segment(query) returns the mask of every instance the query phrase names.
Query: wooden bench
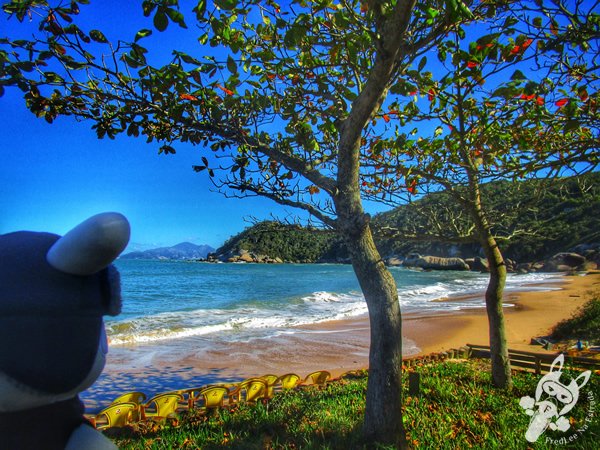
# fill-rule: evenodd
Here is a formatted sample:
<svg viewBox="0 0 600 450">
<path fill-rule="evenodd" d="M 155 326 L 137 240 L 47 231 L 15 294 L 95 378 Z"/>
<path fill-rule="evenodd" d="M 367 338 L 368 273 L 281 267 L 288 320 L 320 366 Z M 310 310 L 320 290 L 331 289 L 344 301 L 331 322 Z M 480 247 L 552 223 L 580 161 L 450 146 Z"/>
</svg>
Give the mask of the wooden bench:
<svg viewBox="0 0 600 450">
<path fill-rule="evenodd" d="M 519 369 L 531 370 L 538 374 L 549 372 L 551 364 L 559 353 L 552 354 L 546 353 L 539 353 L 508 349 L 511 367 Z M 565 353 L 565 361 L 566 365 L 579 369 L 592 371 L 600 369 L 600 360 L 597 359 L 572 356 Z M 471 349 L 470 356 L 477 358 L 490 358 L 490 347 L 484 345 L 466 344 Z"/>
</svg>

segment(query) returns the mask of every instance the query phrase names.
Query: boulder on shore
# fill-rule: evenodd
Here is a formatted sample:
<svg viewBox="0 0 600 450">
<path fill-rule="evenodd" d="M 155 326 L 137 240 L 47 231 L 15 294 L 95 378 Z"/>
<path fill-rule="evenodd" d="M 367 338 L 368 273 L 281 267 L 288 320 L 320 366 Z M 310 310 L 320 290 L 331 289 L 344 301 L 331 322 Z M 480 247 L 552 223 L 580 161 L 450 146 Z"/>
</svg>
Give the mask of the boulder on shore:
<svg viewBox="0 0 600 450">
<path fill-rule="evenodd" d="M 417 255 L 411 255 L 411 257 L 406 259 L 403 263 L 404 266 L 417 267 L 427 270 L 469 270 L 469 266 L 463 259 L 454 257 L 448 258 L 432 256 L 424 256 L 414 257 Z"/>
<path fill-rule="evenodd" d="M 556 254 L 546 261 L 544 263 L 543 270 L 549 272 L 559 272 L 575 270 L 579 268 L 584 266 L 586 262 L 586 258 L 580 254 L 569 252 L 562 252 Z"/>
<path fill-rule="evenodd" d="M 394 267 L 395 266 L 400 266 L 403 264 L 403 260 L 397 257 L 391 257 L 386 260 L 386 265 Z"/>
<path fill-rule="evenodd" d="M 489 264 L 486 258 L 483 258 L 478 256 L 473 258 L 464 260 L 469 266 L 471 271 L 474 271 L 484 273 L 489 273 Z"/>
<path fill-rule="evenodd" d="M 512 273 L 516 272 L 517 271 L 518 263 L 512 259 L 506 258 L 504 261 L 506 266 L 507 272 Z"/>
<path fill-rule="evenodd" d="M 241 249 L 239 254 L 231 256 L 227 258 L 227 262 L 234 263 L 252 263 L 275 264 L 280 264 L 284 262 L 280 257 L 273 258 L 267 255 L 260 254 L 256 254 L 246 251 L 248 250 Z"/>
</svg>

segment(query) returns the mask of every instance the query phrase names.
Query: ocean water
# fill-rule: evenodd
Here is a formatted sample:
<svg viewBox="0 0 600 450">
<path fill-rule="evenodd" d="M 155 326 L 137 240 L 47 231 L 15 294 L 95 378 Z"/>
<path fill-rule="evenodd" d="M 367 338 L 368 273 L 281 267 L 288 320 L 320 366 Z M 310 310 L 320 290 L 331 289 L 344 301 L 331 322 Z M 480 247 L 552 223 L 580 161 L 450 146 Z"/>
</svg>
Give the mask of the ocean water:
<svg viewBox="0 0 600 450">
<path fill-rule="evenodd" d="M 357 330 L 352 322 L 339 334 L 328 329 L 301 326 L 340 319 L 366 316 L 367 307 L 351 267 L 347 265 L 312 265 L 216 264 L 177 261 L 119 260 L 115 263 L 122 274 L 123 312 L 118 317 L 105 319 L 110 348 L 106 368 L 93 386 L 81 394 L 88 413 L 96 413 L 120 394 L 130 391 L 142 391 L 150 397 L 158 393 L 214 383 L 236 382 L 251 374 L 258 375 L 272 370 L 267 367 L 285 364 L 287 370 L 306 375 L 309 371 L 331 367 L 307 358 L 312 344 L 326 341 L 338 352 L 353 356 L 356 367 L 364 367 L 368 351 L 352 334 Z M 397 283 L 403 314 L 428 316 L 484 307 L 483 293 L 489 276 L 470 272 L 422 272 L 401 268 L 390 268 Z M 551 289 L 546 283 L 557 276 L 548 274 L 509 275 L 507 290 Z M 403 355 L 408 356 L 419 352 L 419 344 L 403 336 Z M 303 354 L 277 350 L 291 344 L 308 346 Z"/>
<path fill-rule="evenodd" d="M 112 347 L 138 345 L 160 345 L 178 339 L 203 336 L 234 342 L 294 333 L 297 326 L 366 315 L 367 308 L 351 266 L 330 264 L 216 264 L 175 261 L 133 260 L 118 260 L 116 264 L 121 274 L 123 298 L 123 311 L 120 316 L 106 319 L 107 333 Z M 396 280 L 403 314 L 435 315 L 470 308 L 484 308 L 483 293 L 488 281 L 488 275 L 469 272 L 439 271 L 425 272 L 396 267 L 389 269 Z M 543 289 L 536 284 L 549 282 L 557 275 L 545 274 L 528 274 L 524 275 L 508 275 L 507 291 Z M 473 300 L 461 297 L 474 295 Z"/>
</svg>

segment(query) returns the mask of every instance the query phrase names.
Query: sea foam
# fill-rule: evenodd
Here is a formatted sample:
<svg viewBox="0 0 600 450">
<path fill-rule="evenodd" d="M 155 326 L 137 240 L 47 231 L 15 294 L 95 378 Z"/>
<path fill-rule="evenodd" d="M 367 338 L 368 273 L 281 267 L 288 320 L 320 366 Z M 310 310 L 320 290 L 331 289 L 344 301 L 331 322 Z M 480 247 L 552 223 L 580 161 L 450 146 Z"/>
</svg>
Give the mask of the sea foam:
<svg viewBox="0 0 600 450">
<path fill-rule="evenodd" d="M 106 326 L 111 345 L 149 344 L 166 340 L 191 338 L 204 339 L 218 338 L 227 341 L 245 341 L 296 332 L 301 326 L 367 315 L 366 303 L 350 267 L 340 265 L 218 265 L 127 261 L 119 265 L 123 281 L 124 315 L 107 320 Z M 432 315 L 484 307 L 483 293 L 488 281 L 488 276 L 469 272 L 419 272 L 394 267 L 391 271 L 396 280 L 401 307 L 404 314 Z M 526 290 L 543 288 L 532 285 L 552 281 L 553 277 L 546 274 L 530 274 L 507 277 L 507 290 Z"/>
</svg>

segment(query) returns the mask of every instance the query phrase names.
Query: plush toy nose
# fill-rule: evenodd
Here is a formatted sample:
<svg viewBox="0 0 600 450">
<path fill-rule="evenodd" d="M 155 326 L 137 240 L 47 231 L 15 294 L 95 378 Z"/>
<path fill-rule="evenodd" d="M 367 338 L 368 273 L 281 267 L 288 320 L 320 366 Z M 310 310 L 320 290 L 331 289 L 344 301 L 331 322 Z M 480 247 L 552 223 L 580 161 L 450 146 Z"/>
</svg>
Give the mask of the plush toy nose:
<svg viewBox="0 0 600 450">
<path fill-rule="evenodd" d="M 81 223 L 55 242 L 53 246 L 48 250 L 46 258 L 49 264 L 56 269 L 67 274 L 83 276 L 95 274 L 105 268 L 116 259 L 125 248 L 130 238 L 130 227 L 126 218 L 118 213 L 108 212 L 95 215 Z"/>
</svg>

